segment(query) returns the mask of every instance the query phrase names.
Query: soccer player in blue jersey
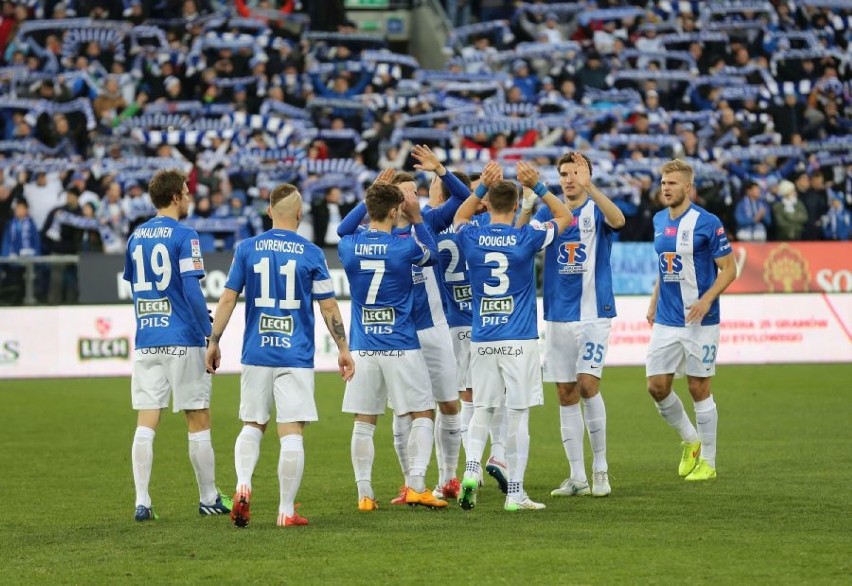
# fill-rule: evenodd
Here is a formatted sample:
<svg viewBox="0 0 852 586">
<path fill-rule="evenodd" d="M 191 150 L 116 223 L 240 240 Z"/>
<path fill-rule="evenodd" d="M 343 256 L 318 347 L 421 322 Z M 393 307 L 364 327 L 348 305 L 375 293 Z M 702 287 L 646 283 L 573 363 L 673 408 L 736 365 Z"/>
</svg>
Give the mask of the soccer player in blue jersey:
<svg viewBox="0 0 852 586">
<path fill-rule="evenodd" d="M 359 511 L 373 511 L 378 508 L 372 486 L 372 466 L 374 458 L 373 437 L 378 416 L 383 413 L 389 399 L 396 416 L 410 416 L 412 420 L 407 452 L 411 459 L 405 503 L 436 508 L 446 507 L 446 501 L 438 499 L 426 488 L 425 478 L 434 439 L 434 405 L 428 373 L 414 326 L 412 265 L 425 266 L 434 264 L 437 256 L 434 240 L 423 222 L 415 193 L 403 194 L 401 188 L 383 181 L 390 175 L 380 174 L 378 181 L 367 190 L 365 205 L 370 218 L 369 229 L 342 238 L 338 246 L 339 255 L 349 280 L 352 303 L 351 342 L 357 373 L 347 385 L 342 410 L 355 415 L 351 447 L 351 455 L 358 489 Z M 405 213 L 412 221 L 417 240 L 391 233 L 400 213 Z"/>
<path fill-rule="evenodd" d="M 736 279 L 736 266 L 724 227 L 717 217 L 691 202 L 694 174 L 692 166 L 676 158 L 661 167 L 661 196 L 667 207 L 653 217 L 655 250 L 658 254 L 659 274 L 647 315 L 652 331 L 646 364 L 648 388 L 662 417 L 680 433 L 683 442 L 679 474 L 690 482 L 716 478 L 716 437 L 718 414 L 711 392 L 711 380 L 715 370 L 720 331 L 719 295 Z M 686 374 L 689 392 L 694 402 L 697 430 L 691 423 L 677 394 L 671 391 L 675 373 Z"/>
<path fill-rule="evenodd" d="M 278 464 L 279 494 L 277 526 L 308 525 L 308 520 L 295 511 L 295 501 L 304 469 L 303 433 L 305 425 L 318 419 L 314 395 L 314 339 L 315 325 L 312 299 L 317 301 L 324 321 L 338 348 L 338 365 L 344 381 L 352 378 L 354 366 L 348 347 L 343 324 L 322 250 L 296 233 L 302 214 L 302 198 L 295 185 L 281 184 L 271 191 L 268 214 L 272 221 L 272 229 L 237 245 L 227 281 L 216 310 L 207 356 L 207 366 L 213 373 L 219 366 L 221 354 L 219 342 L 235 308 L 240 293 L 245 290 L 245 328 L 243 337 L 240 412 L 243 428 L 236 441 L 234 450 L 237 485 L 231 517 L 236 526 L 244 527 L 249 523 L 253 473 L 259 457 L 261 440 L 269 421 L 270 409 L 274 402 L 280 447 Z"/>
<path fill-rule="evenodd" d="M 148 185 L 151 198 L 157 210 L 157 216 L 137 227 L 128 240 L 123 278 L 131 283 L 137 326 L 131 383 L 132 406 L 138 411 L 137 425 L 132 448 L 133 475 L 136 488 L 136 521 L 156 520 L 148 490 L 153 462 L 153 442 L 162 409 L 167 408 L 171 395 L 174 412 L 184 411 L 188 428 L 189 454 L 199 487 L 200 498 L 199 513 L 203 515 L 228 514 L 231 507 L 230 498 L 221 496 L 215 484 L 215 459 L 211 442 L 209 410 L 212 381 L 204 366 L 205 339 L 210 333 L 210 319 L 199 281 L 205 276 L 199 238 L 196 232 L 181 225 L 178 220 L 187 214 L 190 201 L 185 175 L 175 170 L 162 170 L 155 174 Z"/>
<path fill-rule="evenodd" d="M 624 226 L 625 218 L 617 206 L 592 183 L 592 162 L 583 154 L 574 152 L 563 155 L 557 162 L 563 197 L 573 216 L 571 224 L 545 251 L 543 294 L 545 327 L 544 381 L 555 382 L 560 406 L 561 439 L 569 464 L 569 475 L 550 496 L 607 496 L 611 492 L 606 455 L 606 410 L 599 388 L 607 351 L 612 318 L 616 315 L 610 259 L 614 231 Z M 584 418 L 593 454 L 592 486 L 590 491 L 584 464 Z M 526 223 L 532 211 L 531 200 L 525 199 L 519 224 Z M 540 208 L 533 220 L 543 222 L 553 217 L 548 208 Z M 584 409 L 580 409 L 581 397 Z"/>
<path fill-rule="evenodd" d="M 518 205 L 518 191 L 514 183 L 502 180 L 502 169 L 493 161 L 483 170 L 482 183 L 458 211 L 456 219 L 459 246 L 467 261 L 472 286 L 473 312 L 471 354 L 474 412 L 469 432 L 467 460 L 459 503 L 465 509 L 471 509 L 475 504 L 482 455 L 493 413 L 505 400 L 508 420 L 507 452 L 509 479 L 504 509 L 510 511 L 543 509 L 544 505 L 529 498 L 524 489 L 523 483 L 529 449 L 528 415 L 530 406 L 543 404 L 543 397 L 538 342 L 534 257 L 568 226 L 572 218 L 570 210 L 540 182 L 538 170 L 526 163 L 518 162 L 517 175 L 522 184 L 531 188 L 552 212 L 554 218 L 540 226 L 512 226 Z M 469 223 L 482 197 L 487 193 L 491 223 L 485 226 L 474 226 Z"/>
</svg>

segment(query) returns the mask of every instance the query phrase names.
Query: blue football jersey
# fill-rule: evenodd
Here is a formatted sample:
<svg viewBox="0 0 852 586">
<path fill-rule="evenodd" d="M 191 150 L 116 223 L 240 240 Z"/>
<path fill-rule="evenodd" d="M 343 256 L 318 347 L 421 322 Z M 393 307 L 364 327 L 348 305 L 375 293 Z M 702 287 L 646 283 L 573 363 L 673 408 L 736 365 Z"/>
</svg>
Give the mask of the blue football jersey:
<svg viewBox="0 0 852 586">
<path fill-rule="evenodd" d="M 505 224 L 492 224 L 484 226 L 464 224 L 457 228 L 459 248 L 467 260 L 472 288 L 473 306 L 472 341 L 479 342 L 536 339 L 538 336 L 534 255 L 554 240 L 556 230 L 553 221 L 535 227 L 528 225 L 518 228 Z"/>
<path fill-rule="evenodd" d="M 583 206 L 572 211 L 574 217 L 571 225 L 554 239 L 553 243 L 546 248 L 545 255 L 543 291 L 544 319 L 549 321 L 568 322 L 600 318 L 611 318 L 616 315 L 615 302 L 612 286 L 611 254 L 613 229 L 607 224 L 599 208 L 590 197 Z M 542 207 L 535 215 L 536 222 L 545 222 L 554 218 L 548 207 Z"/>
<path fill-rule="evenodd" d="M 659 265 L 659 295 L 656 309 L 655 322 L 664 325 L 685 327 L 685 318 L 689 311 L 686 307 L 696 302 L 714 283 L 718 272 L 715 260 L 733 252 L 723 226 L 719 218 L 694 204 L 678 218 L 670 220 L 668 208 L 658 212 L 654 217 L 654 245 Z M 720 322 L 718 297 L 711 305 L 700 325 L 712 325 Z"/>
<path fill-rule="evenodd" d="M 128 240 L 123 278 L 131 283 L 137 328 L 135 339 L 135 348 L 145 348 L 167 346 L 205 346 L 206 332 L 199 323 L 185 295 L 182 278 L 189 276 L 201 279 L 205 274 L 199 237 L 196 232 L 167 217 L 157 216 L 137 227 Z"/>
<path fill-rule="evenodd" d="M 366 230 L 342 238 L 338 245 L 338 253 L 349 281 L 351 300 L 351 334 L 350 349 L 355 350 L 407 350 L 420 348 L 413 319 L 413 283 L 411 269 L 412 265 L 424 266 L 435 262 L 432 253 L 415 239 L 375 230 Z"/>
<path fill-rule="evenodd" d="M 436 241 L 439 253 L 438 263 L 435 269 L 437 273 L 443 296 L 448 326 L 453 327 L 471 327 L 473 318 L 473 302 L 467 261 L 458 244 L 458 237 L 455 226 L 451 225 L 438 234 Z M 469 223 L 474 226 L 479 226 L 487 224 L 490 218 L 490 214 L 484 213 L 473 217 Z"/>
<path fill-rule="evenodd" d="M 247 365 L 278 367 L 313 368 L 315 349 L 315 321 L 312 301 L 334 297 L 333 286 L 322 250 L 294 232 L 280 229 L 272 229 L 263 234 L 241 241 L 237 247 L 225 287 L 239 293 L 245 289 L 245 326 L 241 362 Z"/>
</svg>

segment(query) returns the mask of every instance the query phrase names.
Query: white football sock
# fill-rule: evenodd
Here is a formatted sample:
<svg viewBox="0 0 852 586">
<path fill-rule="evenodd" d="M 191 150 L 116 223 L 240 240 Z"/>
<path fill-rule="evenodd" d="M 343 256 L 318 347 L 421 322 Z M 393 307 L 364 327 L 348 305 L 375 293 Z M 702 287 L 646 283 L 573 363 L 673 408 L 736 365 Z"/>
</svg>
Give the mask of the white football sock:
<svg viewBox="0 0 852 586">
<path fill-rule="evenodd" d="M 440 485 L 442 486 L 447 482 L 456 476 L 457 472 L 460 446 L 461 441 L 459 425 L 459 414 L 450 415 L 442 414 L 440 420 L 440 426 L 436 435 L 441 437 L 442 450 L 441 459 L 439 462 L 442 471 Z"/>
<path fill-rule="evenodd" d="M 589 399 L 583 399 L 585 424 L 587 429 L 591 448 L 593 452 L 593 459 L 592 470 L 595 472 L 604 472 L 608 471 L 608 466 L 606 458 L 606 410 L 602 395 L 599 393 Z"/>
<path fill-rule="evenodd" d="M 425 481 L 426 470 L 432 455 L 432 445 L 434 441 L 434 422 L 426 417 L 414 419 L 411 423 L 411 431 L 409 439 L 408 453 L 412 455 L 410 473 L 411 488 L 417 492 L 422 492 L 426 490 Z"/>
<path fill-rule="evenodd" d="M 236 491 L 239 492 L 243 489 L 251 491 L 252 487 L 252 477 L 260 454 L 261 442 L 263 435 L 263 431 L 255 426 L 244 425 L 236 440 L 234 451 L 235 467 L 237 478 Z"/>
<path fill-rule="evenodd" d="M 701 443 L 701 456 L 711 467 L 716 468 L 716 445 L 718 418 L 717 408 L 711 394 L 707 399 L 700 401 L 694 403 L 698 433 Z"/>
<path fill-rule="evenodd" d="M 562 442 L 569 464 L 569 477 L 580 482 L 587 482 L 584 460 L 584 424 L 580 404 L 565 406 L 560 406 L 560 426 Z"/>
<path fill-rule="evenodd" d="M 473 416 L 474 410 L 472 402 L 461 401 L 460 420 L 460 430 L 461 440 L 466 458 L 468 453 L 468 438 L 470 423 Z"/>
<path fill-rule="evenodd" d="M 692 443 L 698 441 L 698 434 L 695 428 L 690 421 L 685 411 L 682 403 L 676 393 L 673 390 L 668 396 L 661 401 L 656 402 L 657 409 L 668 424 L 676 429 L 684 442 Z"/>
<path fill-rule="evenodd" d="M 443 471 L 443 447 L 444 437 L 440 434 L 442 414 L 436 407 L 433 432 L 434 438 L 434 450 L 436 463 L 436 467 L 438 472 L 438 486 L 443 486 L 444 482 Z"/>
<path fill-rule="evenodd" d="M 218 493 L 215 482 L 215 456 L 212 446 L 210 429 L 188 434 L 189 446 L 189 454 L 198 484 L 201 503 L 207 505 L 215 504 Z"/>
<path fill-rule="evenodd" d="M 280 491 L 279 513 L 289 517 L 294 515 L 294 504 L 303 474 L 304 464 L 304 456 L 303 437 L 298 434 L 289 434 L 280 438 L 280 450 L 278 468 L 278 475 Z"/>
<path fill-rule="evenodd" d="M 480 469 L 482 457 L 488 437 L 490 424 L 495 412 L 495 408 L 476 407 L 470 425 L 468 437 L 468 445 L 469 451 L 466 455 L 467 460 L 465 473 L 465 477 L 476 477 L 476 472 Z"/>
<path fill-rule="evenodd" d="M 151 507 L 151 499 L 148 490 L 151 475 L 153 459 L 153 442 L 155 435 L 155 431 L 149 427 L 140 426 L 136 428 L 131 452 L 132 458 L 133 477 L 136 489 L 136 507 L 141 505 L 147 507 Z"/>
<path fill-rule="evenodd" d="M 374 458 L 374 452 L 373 435 L 377 426 L 365 422 L 358 421 L 354 422 L 351 444 L 351 457 L 360 499 L 364 497 L 375 498 L 371 484 L 371 475 Z"/>
<path fill-rule="evenodd" d="M 404 479 L 404 483 L 406 486 L 410 485 L 411 454 L 408 452 L 409 439 L 411 431 L 412 421 L 410 415 L 405 415 L 401 416 L 393 415 L 393 443 L 398 459 Z"/>
<path fill-rule="evenodd" d="M 506 411 L 506 405 L 502 406 L 493 410 L 493 416 L 491 420 L 489 428 L 491 443 L 491 447 L 490 456 L 504 463 L 506 462 L 506 445 L 508 429 L 508 425 Z"/>
<path fill-rule="evenodd" d="M 528 409 L 507 409 L 508 435 L 507 448 L 509 479 L 510 483 L 515 483 L 517 493 L 522 495 L 524 478 L 528 460 L 530 441 L 528 422 L 529 413 Z"/>
</svg>

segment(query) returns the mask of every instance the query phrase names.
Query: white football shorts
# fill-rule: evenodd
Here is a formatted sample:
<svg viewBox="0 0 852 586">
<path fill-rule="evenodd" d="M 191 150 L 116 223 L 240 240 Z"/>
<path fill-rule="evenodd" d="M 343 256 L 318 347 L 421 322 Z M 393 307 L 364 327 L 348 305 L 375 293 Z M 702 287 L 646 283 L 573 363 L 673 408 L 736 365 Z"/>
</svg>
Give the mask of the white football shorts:
<svg viewBox="0 0 852 586">
<path fill-rule="evenodd" d="M 206 372 L 205 361 L 206 348 L 202 347 L 170 346 L 139 348 L 134 350 L 131 381 L 131 396 L 133 409 L 138 410 L 167 408 L 171 396 L 173 411 L 196 410 L 209 408 L 212 383 L 210 374 Z"/>
<path fill-rule="evenodd" d="M 651 337 L 646 360 L 646 376 L 665 374 L 685 375 L 697 377 L 710 377 L 715 375 L 716 359 L 720 335 L 720 325 L 677 327 L 654 324 L 652 328 Z"/>
<path fill-rule="evenodd" d="M 433 409 L 435 405 L 425 361 L 420 350 L 352 350 L 355 366 L 355 375 L 346 385 L 343 402 L 342 412 L 366 415 L 380 415 L 384 413 L 386 404 L 390 403 L 396 415 L 400 415 Z"/>
<path fill-rule="evenodd" d="M 511 409 L 523 409 L 543 404 L 543 394 L 540 357 L 537 339 L 527 340 L 488 342 L 471 342 L 471 374 L 473 386 L 473 403 L 475 407 L 502 407 L 505 398 L 505 405 Z"/>
<path fill-rule="evenodd" d="M 579 374 L 589 374 L 600 379 L 607 353 L 611 326 L 611 318 L 601 318 L 572 322 L 545 321 L 544 359 L 543 368 L 545 382 L 575 383 Z"/>
<path fill-rule="evenodd" d="M 450 332 L 452 342 L 453 352 L 455 356 L 457 375 L 457 387 L 458 391 L 463 391 L 472 387 L 470 370 L 471 358 L 471 326 L 451 327 Z"/>
<path fill-rule="evenodd" d="M 310 368 L 277 367 L 242 365 L 239 417 L 243 422 L 267 423 L 274 402 L 277 423 L 308 422 L 318 421 L 318 416 L 314 396 L 314 370 Z"/>
<path fill-rule="evenodd" d="M 448 326 L 443 324 L 416 331 L 421 347 L 421 351 L 427 367 L 431 384 L 431 388 L 434 400 L 440 402 L 454 401 L 458 400 L 456 359 L 453 353 L 453 344 Z"/>
</svg>

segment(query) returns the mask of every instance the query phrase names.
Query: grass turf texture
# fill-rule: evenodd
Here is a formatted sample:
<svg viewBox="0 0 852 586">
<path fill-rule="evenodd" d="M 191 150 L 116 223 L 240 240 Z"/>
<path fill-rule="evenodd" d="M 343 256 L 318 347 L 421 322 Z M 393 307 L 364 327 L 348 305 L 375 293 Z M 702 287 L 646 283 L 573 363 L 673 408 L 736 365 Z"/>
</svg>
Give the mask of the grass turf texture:
<svg viewBox="0 0 852 586">
<path fill-rule="evenodd" d="M 526 486 L 531 496 L 546 503 L 544 512 L 505 513 L 502 495 L 489 477 L 474 511 L 464 512 L 453 502 L 447 511 L 412 510 L 388 505 L 400 482 L 388 417 L 379 418 L 373 483 L 382 509 L 374 514 L 358 513 L 349 452 L 351 417 L 339 412 L 343 385 L 335 375 L 318 375 L 316 393 L 322 421 L 306 429 L 306 469 L 298 499 L 310 527 L 276 528 L 278 443 L 274 433 L 266 433 L 255 475 L 251 526 L 240 531 L 223 517 L 201 518 L 197 512 L 197 489 L 188 456 L 183 416 L 166 414 L 157 434 L 151 492 L 159 522 L 133 522 L 134 496 L 129 451 L 136 419 L 130 409 L 128 379 L 0 381 L 2 448 L 0 455 L 4 504 L 0 518 L 0 583 L 233 582 L 262 579 L 293 583 L 441 583 L 446 580 L 495 583 L 723 582 L 836 583 L 847 580 L 852 570 L 852 491 L 852 433 L 849 426 L 852 365 L 821 366 L 721 367 L 713 386 L 721 417 L 718 481 L 688 484 L 676 476 L 680 450 L 676 433 L 661 420 L 645 390 L 641 368 L 608 368 L 602 385 L 608 412 L 609 461 L 613 494 L 607 498 L 550 498 L 549 493 L 567 475 L 553 386 L 546 385 L 546 406 L 532 410 L 531 453 Z M 219 486 L 226 492 L 234 490 L 233 443 L 237 434 L 238 376 L 219 376 L 214 380 L 213 434 Z M 685 399 L 685 382 L 675 381 Z M 427 480 L 435 482 L 434 464 Z"/>
</svg>

